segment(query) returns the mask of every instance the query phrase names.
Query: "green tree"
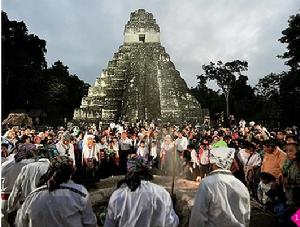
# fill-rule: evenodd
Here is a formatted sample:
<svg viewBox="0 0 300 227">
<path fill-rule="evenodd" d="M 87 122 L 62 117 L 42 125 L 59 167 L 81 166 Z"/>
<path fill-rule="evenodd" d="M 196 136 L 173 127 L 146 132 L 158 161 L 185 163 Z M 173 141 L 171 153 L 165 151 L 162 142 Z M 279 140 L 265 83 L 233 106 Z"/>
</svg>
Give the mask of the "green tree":
<svg viewBox="0 0 300 227">
<path fill-rule="evenodd" d="M 290 126 L 295 125 L 300 126 L 300 117 L 299 119 L 300 113 L 300 74 L 295 72 L 288 72 L 287 75 L 282 78 L 280 85 L 280 97 L 279 101 L 280 109 L 280 119 L 282 123 L 283 126 Z"/>
<path fill-rule="evenodd" d="M 229 98 L 230 107 L 232 111 L 231 110 L 232 113 L 235 117 L 240 119 L 251 120 L 255 119 L 255 116 L 257 112 L 257 100 L 255 95 L 254 90 L 251 86 L 247 84 L 248 78 L 247 76 L 241 75 L 240 75 L 236 81 L 233 84 Z"/>
<path fill-rule="evenodd" d="M 64 65 L 61 61 L 57 61 L 49 69 L 45 70 L 47 89 L 46 87 L 47 95 L 47 106 L 46 108 L 49 115 L 48 119 L 52 122 L 57 124 L 62 123 L 64 118 L 71 119 L 75 108 L 79 107 L 82 97 L 88 93 L 89 84 L 85 83 L 81 80 L 75 75 L 71 75 L 68 70 L 68 67 Z"/>
<path fill-rule="evenodd" d="M 17 109 L 27 109 L 35 107 L 38 108 L 41 106 L 40 99 L 42 98 L 36 94 L 43 95 L 43 91 L 42 87 L 43 79 L 42 70 L 46 68 L 46 62 L 45 58 L 46 48 L 46 41 L 32 34 L 28 34 L 26 26 L 24 22 L 9 21 L 6 13 L 2 11 L 2 59 L 1 57 L 2 65 L 2 114 L 3 116 L 7 114 L 12 110 Z"/>
<path fill-rule="evenodd" d="M 222 61 L 218 61 L 217 64 L 216 64 L 212 62 L 211 61 L 209 65 L 203 65 L 202 68 L 204 70 L 204 74 L 200 75 L 202 76 L 209 80 L 214 80 L 221 89 L 224 95 L 226 103 L 226 115 L 228 118 L 229 114 L 229 99 L 230 93 L 236 81 L 236 76 L 241 76 L 243 71 L 246 71 L 248 68 L 248 64 L 246 61 L 234 60 L 235 61 L 225 63 L 225 65 Z"/>
<path fill-rule="evenodd" d="M 279 74 L 271 73 L 262 78 L 263 79 L 259 79 L 258 83 L 255 88 L 255 90 L 258 96 L 264 97 L 267 100 L 271 98 L 271 97 L 275 95 L 278 96 L 280 92 L 280 83 L 282 78 L 284 74 Z"/>
<path fill-rule="evenodd" d="M 207 79 L 206 77 L 202 75 L 198 75 L 197 77 L 198 81 L 198 85 L 194 88 L 190 88 L 192 93 L 198 101 L 200 103 L 201 103 L 202 108 L 207 108 L 209 111 L 211 118 L 211 120 L 216 121 L 219 117 L 221 112 L 223 112 L 225 108 L 223 95 L 221 95 L 219 91 L 214 91 L 214 90 L 207 87 Z"/>
<path fill-rule="evenodd" d="M 46 124 L 62 124 L 64 118 L 71 119 L 75 108 L 79 106 L 83 95 L 87 94 L 89 85 L 81 80 L 75 75 L 70 75 L 68 68 L 60 61 L 55 62 L 50 68 L 47 68 L 47 63 L 45 59 L 46 47 L 46 41 L 41 39 L 37 36 L 32 34 L 28 34 L 26 26 L 24 22 L 9 21 L 6 13 L 2 11 L 2 98 L 2 117 L 13 111 L 18 110 L 30 112 L 30 110 L 37 109 L 44 111 L 47 116 Z"/>
<path fill-rule="evenodd" d="M 288 26 L 285 30 L 281 31 L 283 36 L 278 40 L 282 43 L 287 44 L 287 50 L 288 51 L 278 57 L 288 60 L 284 63 L 287 65 L 291 68 L 291 71 L 299 71 L 300 67 L 300 19 L 300 15 L 298 12 L 296 15 L 292 15 L 289 20 L 288 22 Z"/>
<path fill-rule="evenodd" d="M 259 120 L 270 126 L 278 126 L 280 110 L 279 99 L 280 101 L 280 84 L 283 77 L 285 73 L 284 72 L 279 74 L 271 73 L 267 75 L 263 78 L 259 79 L 258 84 L 254 87 L 255 91 L 259 108 L 255 108 L 257 109 L 257 115 Z"/>
<path fill-rule="evenodd" d="M 288 27 L 282 31 L 282 37 L 278 40 L 284 44 L 287 44 L 287 51 L 280 57 L 286 60 L 285 64 L 290 67 L 289 71 L 282 77 L 280 84 L 280 112 L 281 122 L 286 126 L 294 124 L 300 126 L 300 70 L 300 14 L 299 13 L 291 16 L 288 22 Z"/>
</svg>

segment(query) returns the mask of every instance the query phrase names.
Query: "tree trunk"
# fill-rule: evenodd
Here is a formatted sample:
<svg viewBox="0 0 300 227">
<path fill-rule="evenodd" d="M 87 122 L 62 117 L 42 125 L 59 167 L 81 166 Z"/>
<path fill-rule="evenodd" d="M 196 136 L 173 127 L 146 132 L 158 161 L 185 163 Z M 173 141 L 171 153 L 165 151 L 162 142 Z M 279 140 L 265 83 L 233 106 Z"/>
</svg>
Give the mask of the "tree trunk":
<svg viewBox="0 0 300 227">
<path fill-rule="evenodd" d="M 229 115 L 229 93 L 225 93 L 224 96 L 225 94 L 226 104 L 226 119 L 228 119 Z"/>
</svg>

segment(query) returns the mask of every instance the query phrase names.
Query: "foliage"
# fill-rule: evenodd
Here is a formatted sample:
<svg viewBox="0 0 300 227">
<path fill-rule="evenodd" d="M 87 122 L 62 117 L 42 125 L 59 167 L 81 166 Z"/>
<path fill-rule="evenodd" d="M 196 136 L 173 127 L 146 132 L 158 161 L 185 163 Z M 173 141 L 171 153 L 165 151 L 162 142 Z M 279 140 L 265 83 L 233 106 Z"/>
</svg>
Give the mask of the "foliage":
<svg viewBox="0 0 300 227">
<path fill-rule="evenodd" d="M 298 12 L 296 15 L 292 15 L 289 20 L 288 23 L 288 27 L 284 30 L 282 32 L 283 36 L 278 40 L 282 43 L 287 44 L 287 51 L 282 55 L 278 57 L 280 57 L 288 60 L 284 63 L 289 66 L 290 66 L 292 72 L 293 71 L 299 71 L 300 69 L 300 19 L 300 15 Z"/>
<path fill-rule="evenodd" d="M 199 79 L 198 85 L 196 88 L 192 88 L 191 91 L 192 93 L 199 102 L 200 103 L 202 108 L 206 108 L 209 110 L 210 114 L 212 120 L 216 121 L 225 108 L 224 98 L 219 92 L 209 88 L 206 85 L 206 80 L 204 76 L 200 75 L 199 77 L 198 75 L 198 81 Z"/>
<path fill-rule="evenodd" d="M 2 12 L 2 98 L 3 96 L 2 105 L 2 115 L 7 115 L 11 109 L 15 109 L 19 108 L 26 109 L 32 107 L 40 107 L 39 99 L 35 95 L 43 92 L 41 85 L 43 83 L 42 70 L 46 68 L 46 62 L 45 58 L 46 48 L 46 41 L 40 39 L 36 36 L 28 33 L 26 26 L 23 22 L 9 21 L 6 13 Z"/>
<path fill-rule="evenodd" d="M 197 78 L 203 81 L 204 80 L 214 80 L 221 89 L 224 94 L 226 102 L 226 115 L 229 116 L 229 98 L 230 92 L 236 81 L 236 76 L 242 76 L 241 72 L 247 70 L 248 68 L 248 63 L 245 61 L 236 60 L 234 61 L 225 63 L 224 65 L 222 61 L 218 61 L 217 64 L 216 64 L 212 62 L 211 61 L 209 65 L 203 65 L 202 68 L 204 70 L 204 74 L 200 75 L 201 76 Z"/>
<path fill-rule="evenodd" d="M 271 73 L 262 78 L 263 79 L 259 79 L 258 83 L 255 88 L 257 95 L 262 97 L 266 99 L 266 100 L 271 99 L 274 95 L 278 96 L 280 91 L 280 84 L 283 74 L 284 73 L 280 74 Z"/>
<path fill-rule="evenodd" d="M 59 118 L 61 123 L 62 117 L 68 119 L 72 118 L 72 115 L 75 108 L 79 107 L 80 101 L 81 103 L 82 96 L 87 94 L 89 85 L 78 79 L 77 75 L 69 75 L 68 67 L 63 65 L 62 61 L 56 61 L 49 69 L 45 70 L 47 90 L 47 105 L 46 109 L 49 114 L 49 119 L 53 122 L 57 121 Z"/>
<path fill-rule="evenodd" d="M 280 98 L 279 102 L 280 108 L 280 120 L 284 126 L 297 124 L 296 125 L 300 126 L 300 118 L 299 120 L 300 112 L 300 13 L 291 16 L 288 22 L 288 27 L 282 32 L 283 36 L 278 40 L 287 45 L 287 51 L 280 57 L 288 60 L 284 63 L 290 67 L 289 71 L 285 73 L 281 80 L 280 85 Z"/>
<path fill-rule="evenodd" d="M 251 86 L 247 84 L 248 78 L 247 76 L 241 75 L 239 77 L 233 84 L 229 98 L 229 103 L 232 111 L 231 111 L 234 116 L 239 119 L 244 119 L 248 120 L 255 119 L 255 115 L 257 114 L 256 108 L 258 104 L 257 101 L 254 91 L 254 90 Z"/>
<path fill-rule="evenodd" d="M 46 41 L 33 34 L 29 34 L 26 26 L 24 22 L 10 21 L 6 13 L 2 11 L 2 104 L 2 114 L 3 118 L 13 111 L 29 112 L 33 110 L 40 110 L 47 118 L 43 120 L 48 123 L 61 123 L 65 117 L 71 119 L 74 108 L 79 107 L 82 96 L 87 93 L 88 84 L 86 84 L 75 75 L 70 75 L 67 66 L 64 66 L 62 62 L 58 61 L 51 67 L 47 69 L 47 63 L 45 57 L 46 51 Z"/>
<path fill-rule="evenodd" d="M 286 126 L 290 126 L 295 125 L 300 126 L 300 117 L 299 119 L 300 113 L 300 74 L 298 70 L 298 72 L 290 71 L 282 78 L 280 85 L 280 97 L 279 101 L 280 111 L 280 118 L 282 125 Z"/>
</svg>

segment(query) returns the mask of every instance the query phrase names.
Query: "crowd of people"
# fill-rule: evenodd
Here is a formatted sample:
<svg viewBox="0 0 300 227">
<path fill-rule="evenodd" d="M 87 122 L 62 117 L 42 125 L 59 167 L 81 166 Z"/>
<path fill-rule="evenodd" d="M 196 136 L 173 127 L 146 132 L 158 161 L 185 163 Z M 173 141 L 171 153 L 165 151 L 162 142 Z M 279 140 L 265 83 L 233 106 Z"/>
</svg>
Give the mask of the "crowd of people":
<svg viewBox="0 0 300 227">
<path fill-rule="evenodd" d="M 247 123 L 242 120 L 239 125 L 228 128 L 219 127 L 211 128 L 208 123 L 194 125 L 188 124 L 178 126 L 169 124 L 163 125 L 148 122 L 133 124 L 122 122 L 117 124 L 113 123 L 103 128 L 98 128 L 94 125 L 83 130 L 76 126 L 71 128 L 48 129 L 37 131 L 29 127 L 12 127 L 3 133 L 1 145 L 1 198 L 2 224 L 7 225 L 28 226 L 28 214 L 34 216 L 36 223 L 29 226 L 42 226 L 43 221 L 38 221 L 37 210 L 38 205 L 52 214 L 43 217 L 45 222 L 52 223 L 56 226 L 75 226 L 76 217 L 66 224 L 63 219 L 54 218 L 55 212 L 50 212 L 50 207 L 42 202 L 50 198 L 46 191 L 48 190 L 59 196 L 57 189 L 64 189 L 64 195 L 74 197 L 74 207 L 76 202 L 87 209 L 81 218 L 82 226 L 94 226 L 96 222 L 92 210 L 87 191 L 103 178 L 118 175 L 125 175 L 124 181 L 120 182 L 118 191 L 112 195 L 108 208 L 106 226 L 151 226 L 151 223 L 158 223 L 158 226 L 177 226 L 179 221 L 172 207 L 172 202 L 164 190 L 151 183 L 152 174 L 169 175 L 175 174 L 187 179 L 201 182 L 196 198 L 190 221 L 190 226 L 221 226 L 222 221 L 226 220 L 234 226 L 248 226 L 250 217 L 250 196 L 276 217 L 278 223 L 289 223 L 289 218 L 300 206 L 300 165 L 299 132 L 296 127 L 268 130 L 260 124 L 252 122 Z M 145 204 L 151 198 L 161 212 L 152 209 L 151 220 L 145 221 L 144 210 L 138 207 L 136 203 Z M 215 207 L 222 220 L 212 214 L 213 209 L 204 206 L 210 206 L 209 199 L 218 202 L 218 198 L 221 205 Z M 129 214 L 134 208 L 144 221 L 135 216 L 133 223 Z M 161 194 L 145 199 L 141 195 L 149 191 Z M 224 188 L 231 192 L 233 201 L 223 196 Z M 76 212 L 71 208 L 61 207 L 61 212 Z M 130 203 L 127 208 L 120 204 L 123 200 Z M 133 194 L 129 195 L 122 185 L 126 185 Z M 59 207 L 60 199 L 53 199 L 53 203 Z M 119 197 L 131 196 L 130 200 Z"/>
</svg>

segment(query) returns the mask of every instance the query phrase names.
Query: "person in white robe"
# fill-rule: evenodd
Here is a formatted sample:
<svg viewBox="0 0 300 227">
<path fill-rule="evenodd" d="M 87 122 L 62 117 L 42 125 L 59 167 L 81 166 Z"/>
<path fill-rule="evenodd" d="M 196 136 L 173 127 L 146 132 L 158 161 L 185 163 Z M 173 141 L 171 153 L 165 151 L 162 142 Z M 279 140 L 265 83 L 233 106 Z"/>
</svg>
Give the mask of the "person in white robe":
<svg viewBox="0 0 300 227">
<path fill-rule="evenodd" d="M 22 203 L 25 199 L 32 191 L 36 189 L 39 182 L 41 178 L 47 171 L 49 167 L 50 163 L 49 159 L 50 157 L 48 154 L 48 150 L 46 149 L 40 149 L 37 154 L 36 161 L 27 165 L 22 168 L 15 182 L 11 193 L 8 200 L 8 212 L 13 212 L 13 211 L 18 209 L 19 207 L 19 203 Z"/>
<path fill-rule="evenodd" d="M 137 155 L 141 157 L 145 160 L 148 160 L 149 151 L 147 146 L 145 145 L 145 141 L 141 141 L 137 150 Z"/>
<path fill-rule="evenodd" d="M 73 172 L 73 163 L 71 159 L 65 156 L 58 156 L 53 159 L 52 160 L 45 179 L 44 185 L 36 189 L 27 196 L 21 207 L 18 211 L 15 223 L 17 227 L 44 227 L 48 226 L 63 227 L 96 227 L 97 225 L 96 217 L 93 211 L 88 191 L 81 184 L 76 184 L 70 179 Z"/>
<path fill-rule="evenodd" d="M 62 138 L 56 145 L 57 150 L 58 150 L 60 155 L 64 156 L 68 156 L 69 158 L 73 160 L 73 164 L 75 167 L 75 160 L 74 147 L 72 143 L 70 143 L 71 139 L 71 137 L 70 133 L 66 132 L 64 134 L 63 132 Z"/>
<path fill-rule="evenodd" d="M 137 158 L 128 160 L 128 172 L 125 178 L 118 183 L 118 189 L 114 192 L 110 198 L 104 227 L 128 227 L 139 226 L 146 227 L 155 226 L 174 227 L 178 226 L 179 222 L 178 216 L 175 213 L 170 195 L 163 187 L 150 182 L 154 177 L 151 175 L 144 159 L 137 157 Z"/>
<path fill-rule="evenodd" d="M 15 182 L 22 168 L 26 165 L 35 161 L 33 157 L 32 149 L 36 148 L 35 147 L 35 146 L 31 144 L 32 145 L 22 145 L 15 147 L 14 152 L 13 150 L 12 159 L 8 160 L 1 165 L 1 223 L 3 227 L 9 226 L 8 221 L 9 217 L 7 216 L 13 216 L 8 214 L 7 210 L 9 197 L 12 190 Z"/>
<path fill-rule="evenodd" d="M 211 154 L 210 160 L 212 172 L 207 177 L 202 180 L 196 195 L 189 222 L 189 227 L 221 227 L 225 226 L 236 227 L 240 227 L 249 226 L 250 220 L 250 198 L 248 190 L 243 183 L 233 176 L 229 169 L 230 168 L 234 158 L 234 149 L 230 148 L 216 148 L 211 150 L 210 154 Z"/>
</svg>

